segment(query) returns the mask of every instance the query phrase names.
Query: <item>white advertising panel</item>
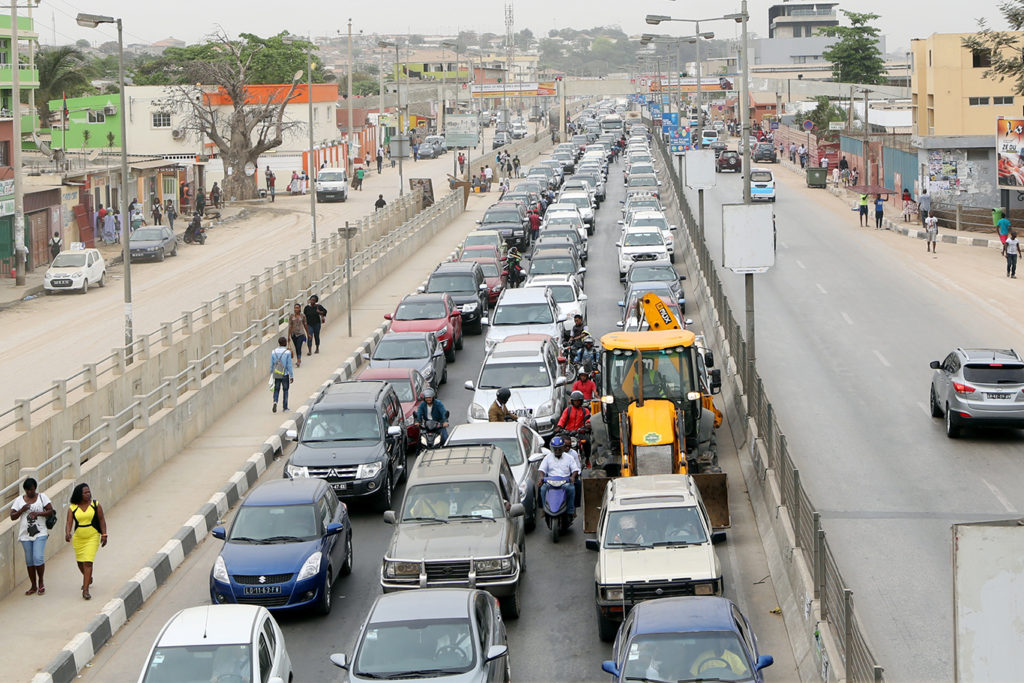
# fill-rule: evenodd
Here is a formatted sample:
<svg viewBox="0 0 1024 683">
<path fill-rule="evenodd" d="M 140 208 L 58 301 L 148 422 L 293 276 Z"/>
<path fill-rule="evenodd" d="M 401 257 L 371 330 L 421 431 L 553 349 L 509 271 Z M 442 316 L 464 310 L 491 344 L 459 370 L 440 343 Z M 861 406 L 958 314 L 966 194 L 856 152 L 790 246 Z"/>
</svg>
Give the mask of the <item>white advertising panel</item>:
<svg viewBox="0 0 1024 683">
<path fill-rule="evenodd" d="M 768 204 L 723 204 L 722 209 L 722 241 L 724 266 L 736 273 L 764 273 L 775 263 L 775 245 L 773 207 Z"/>
<path fill-rule="evenodd" d="M 690 150 L 685 156 L 685 183 L 689 188 L 707 190 L 715 187 L 717 182 L 717 175 L 715 169 L 715 161 L 714 150 L 710 149 Z"/>
</svg>

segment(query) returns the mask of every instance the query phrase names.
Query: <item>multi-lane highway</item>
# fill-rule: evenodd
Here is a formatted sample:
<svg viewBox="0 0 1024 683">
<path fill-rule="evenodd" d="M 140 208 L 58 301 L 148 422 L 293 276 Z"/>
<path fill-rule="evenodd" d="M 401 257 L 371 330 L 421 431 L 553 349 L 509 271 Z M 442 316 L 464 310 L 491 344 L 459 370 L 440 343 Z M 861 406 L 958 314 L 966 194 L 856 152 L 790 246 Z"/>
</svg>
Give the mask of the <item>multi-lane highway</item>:
<svg viewBox="0 0 1024 683">
<path fill-rule="evenodd" d="M 593 591 L 594 554 L 585 550 L 580 524 L 557 546 L 540 530 L 528 536 L 529 570 L 524 577 L 522 618 L 508 623 L 513 678 L 527 681 L 575 681 L 604 679 L 600 666 L 611 649 L 598 639 Z M 352 506 L 355 562 L 353 574 L 337 582 L 334 611 L 327 618 L 302 614 L 280 618 L 298 682 L 337 680 L 341 672 L 327 660 L 330 652 L 350 652 L 360 624 L 374 598 L 379 594 L 379 565 L 392 530 L 377 514 L 358 506 Z M 777 603 L 737 464 L 735 450 L 727 426 L 720 429 L 720 452 L 723 465 L 731 475 L 732 525 L 727 543 L 717 547 L 726 578 L 726 595 L 739 603 L 756 630 L 762 650 L 775 655 L 776 665 L 766 672 L 770 680 L 793 680 L 798 677 L 782 618 L 773 613 Z M 126 680 L 137 674 L 160 627 L 179 608 L 209 602 L 208 574 L 221 542 L 208 538 L 132 621 L 100 652 L 92 667 L 83 673 L 84 681 Z M 590 330 L 598 336 L 614 329 L 622 287 L 617 283 L 614 244 L 618 236 L 619 200 L 623 195 L 620 167 L 611 167 L 607 201 L 598 212 L 596 233 L 591 239 L 587 281 Z M 472 394 L 461 387 L 466 379 L 475 379 L 483 358 L 483 337 L 467 337 L 465 347 L 448 370 L 448 382 L 439 393 L 456 423 L 463 421 Z M 264 476 L 281 477 L 280 464 Z M 689 316 L 697 318 L 696 311 L 688 309 Z"/>
</svg>

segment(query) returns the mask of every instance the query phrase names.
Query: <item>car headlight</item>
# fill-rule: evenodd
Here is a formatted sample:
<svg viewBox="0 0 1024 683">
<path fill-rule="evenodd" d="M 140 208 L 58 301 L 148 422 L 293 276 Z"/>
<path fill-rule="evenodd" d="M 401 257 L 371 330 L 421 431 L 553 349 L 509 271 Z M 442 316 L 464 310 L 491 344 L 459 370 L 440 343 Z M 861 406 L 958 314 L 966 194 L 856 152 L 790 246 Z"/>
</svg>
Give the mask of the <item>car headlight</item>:
<svg viewBox="0 0 1024 683">
<path fill-rule="evenodd" d="M 470 417 L 473 419 L 479 419 L 484 420 L 488 419 L 488 415 L 487 411 L 484 407 L 479 404 L 474 402 L 470 407 Z"/>
<path fill-rule="evenodd" d="M 404 419 L 404 423 L 407 428 L 410 427 L 415 424 L 415 415 L 410 415 Z"/>
<path fill-rule="evenodd" d="M 80 278 L 84 276 L 84 273 L 80 271 L 71 274 L 72 279 L 73 278 Z"/>
<path fill-rule="evenodd" d="M 500 558 L 502 559 L 479 560 L 474 563 L 478 573 L 495 573 L 499 572 L 506 573 L 510 572 L 512 568 L 512 563 L 510 558 Z"/>
<path fill-rule="evenodd" d="M 289 478 L 308 478 L 309 476 L 308 468 L 305 466 L 301 466 L 293 465 L 289 463 L 285 468 L 286 473 Z"/>
<path fill-rule="evenodd" d="M 322 555 L 321 551 L 316 551 L 307 558 L 299 572 L 296 580 L 302 580 L 311 578 L 319 574 Z"/>
<path fill-rule="evenodd" d="M 547 417 L 552 415 L 554 411 L 554 405 L 552 401 L 547 401 L 543 403 L 535 410 L 534 415 L 536 417 Z"/>
<path fill-rule="evenodd" d="M 624 596 L 624 592 L 622 588 L 606 588 L 602 589 L 603 594 L 605 599 L 611 601 L 621 601 Z"/>
<path fill-rule="evenodd" d="M 438 336 L 444 335 L 448 333 L 449 329 L 446 325 L 437 331 L 437 335 L 440 335 Z"/>
<path fill-rule="evenodd" d="M 44 280 L 48 280 L 52 278 L 53 277 L 51 273 L 50 272 L 46 272 L 44 275 Z"/>
<path fill-rule="evenodd" d="M 421 373 L 425 379 L 429 380 L 433 376 L 434 372 L 432 364 L 427 366 L 427 367 L 423 369 Z"/>
<path fill-rule="evenodd" d="M 420 567 L 419 563 L 402 561 L 385 561 L 385 575 L 390 578 L 409 577 L 418 577 L 420 572 Z"/>
<path fill-rule="evenodd" d="M 357 479 L 371 479 L 377 476 L 380 472 L 383 466 L 381 462 L 373 462 L 369 463 L 360 464 L 357 469 L 356 476 Z"/>
<path fill-rule="evenodd" d="M 715 583 L 699 583 L 694 586 L 694 595 L 713 595 L 715 588 Z"/>
<path fill-rule="evenodd" d="M 469 313 L 475 311 L 478 307 L 478 302 L 470 302 L 472 303 L 463 304 L 461 308 L 462 312 Z"/>
<path fill-rule="evenodd" d="M 229 577 L 223 557 L 218 555 L 213 568 L 213 579 L 222 583 L 229 583 Z"/>
</svg>

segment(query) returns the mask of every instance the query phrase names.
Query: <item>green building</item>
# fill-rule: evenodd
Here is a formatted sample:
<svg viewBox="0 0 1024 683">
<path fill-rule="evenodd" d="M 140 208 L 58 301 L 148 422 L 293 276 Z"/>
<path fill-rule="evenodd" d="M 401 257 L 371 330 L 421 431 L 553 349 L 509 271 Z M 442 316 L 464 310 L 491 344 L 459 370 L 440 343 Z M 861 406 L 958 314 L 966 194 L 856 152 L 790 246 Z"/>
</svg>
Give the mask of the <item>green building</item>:
<svg viewBox="0 0 1024 683">
<path fill-rule="evenodd" d="M 51 123 L 51 146 L 55 149 L 62 148 L 66 150 L 99 149 L 121 149 L 119 94 L 109 94 L 67 98 L 68 115 L 65 130 L 61 131 L 61 124 L 58 120 Z M 63 101 L 58 99 L 49 101 L 50 111 L 58 114 L 62 111 Z"/>
</svg>

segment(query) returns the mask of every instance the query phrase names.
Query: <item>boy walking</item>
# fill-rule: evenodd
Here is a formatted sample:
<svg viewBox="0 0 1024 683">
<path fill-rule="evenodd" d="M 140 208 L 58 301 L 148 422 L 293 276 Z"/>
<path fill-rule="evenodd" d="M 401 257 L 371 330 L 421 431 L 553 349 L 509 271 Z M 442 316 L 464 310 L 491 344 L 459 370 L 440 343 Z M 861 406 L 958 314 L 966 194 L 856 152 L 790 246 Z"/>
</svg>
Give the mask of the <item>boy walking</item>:
<svg viewBox="0 0 1024 683">
<path fill-rule="evenodd" d="M 937 227 L 938 219 L 934 216 L 930 216 L 925 220 L 926 236 L 926 252 L 930 251 L 930 252 L 935 253 L 937 238 Z"/>
<path fill-rule="evenodd" d="M 1015 230 L 1011 231 L 1008 238 L 1004 244 L 1002 250 L 1007 262 L 1007 277 L 1016 279 L 1016 267 L 1018 258 L 1020 251 L 1020 247 Z"/>
<path fill-rule="evenodd" d="M 283 410 L 288 412 L 288 398 L 289 388 L 294 379 L 291 354 L 287 346 L 288 340 L 283 336 L 278 339 L 279 346 L 271 352 L 270 363 L 271 377 L 274 383 L 272 412 L 277 412 L 279 395 L 283 390 Z"/>
</svg>

